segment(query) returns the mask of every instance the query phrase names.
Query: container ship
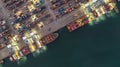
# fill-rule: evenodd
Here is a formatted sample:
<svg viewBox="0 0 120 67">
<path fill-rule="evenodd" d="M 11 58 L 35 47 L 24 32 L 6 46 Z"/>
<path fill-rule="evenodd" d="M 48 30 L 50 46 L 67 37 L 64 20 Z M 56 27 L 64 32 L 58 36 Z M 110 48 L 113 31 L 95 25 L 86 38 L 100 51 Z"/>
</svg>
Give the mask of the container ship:
<svg viewBox="0 0 120 67">
<path fill-rule="evenodd" d="M 117 7 L 116 7 L 114 3 L 112 3 L 113 1 L 111 0 L 112 1 L 109 0 L 109 2 L 112 2 L 110 3 L 107 3 L 105 0 L 104 2 L 100 1 L 94 0 L 93 3 L 89 4 L 87 3 L 81 6 L 86 7 L 85 11 L 84 11 L 86 15 L 84 15 L 79 18 L 71 23 L 67 25 L 68 30 L 71 32 L 89 23 L 94 23 L 95 20 L 96 22 L 96 18 L 103 17 L 103 15 L 105 15 L 109 13 L 109 12 L 112 13 L 116 13 L 114 12 L 119 13 L 119 11 Z M 95 3 L 99 3 L 99 7 L 97 4 L 95 6 Z"/>
<path fill-rule="evenodd" d="M 95 24 L 99 22 L 101 20 L 105 20 L 105 17 L 111 17 L 116 15 L 119 11 L 117 7 L 116 2 L 115 0 L 0 0 L 0 8 L 2 8 L 0 14 L 0 61 L 1 59 L 0 63 L 3 63 L 4 58 L 8 58 L 12 61 L 18 61 L 22 58 L 38 50 L 38 49 L 42 49 L 42 47 L 47 45 L 49 43 L 53 42 L 59 36 L 58 33 L 53 33 L 64 27 L 68 27 L 66 28 L 71 32 L 79 28 L 89 24 Z"/>
<path fill-rule="evenodd" d="M 58 38 L 59 34 L 57 33 L 53 33 L 51 34 L 50 34 L 46 36 L 39 40 L 39 43 L 41 44 L 37 44 L 37 42 L 34 42 L 32 45 L 33 48 L 34 46 L 35 50 L 35 51 L 42 48 L 43 47 L 52 42 L 57 39 L 55 38 Z M 29 46 L 25 46 L 20 50 L 19 49 L 18 53 L 14 54 L 9 57 L 10 61 L 17 61 L 23 57 L 24 56 L 30 55 L 28 54 L 35 52 L 31 50 Z"/>
</svg>

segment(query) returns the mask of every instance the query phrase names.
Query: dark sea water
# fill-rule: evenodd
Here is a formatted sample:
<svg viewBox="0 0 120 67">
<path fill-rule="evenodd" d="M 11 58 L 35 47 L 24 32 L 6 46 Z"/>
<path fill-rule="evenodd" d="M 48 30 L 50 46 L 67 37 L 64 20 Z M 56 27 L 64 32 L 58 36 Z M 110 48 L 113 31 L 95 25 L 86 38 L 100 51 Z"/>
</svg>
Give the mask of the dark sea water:
<svg viewBox="0 0 120 67">
<path fill-rule="evenodd" d="M 78 29 L 75 31 L 70 33 L 66 28 L 63 28 L 63 29 L 59 31 L 60 36 L 57 39 L 57 40 L 47 45 L 47 50 L 41 54 L 37 57 L 33 57 L 32 55 L 29 56 L 27 62 L 21 65 L 19 65 L 15 63 L 11 63 L 10 61 L 6 60 L 4 65 L 2 66 L 7 67 L 120 67 L 120 16 L 118 13 L 118 16 L 114 18 L 109 18 L 104 21 L 92 26 L 87 25 L 83 27 Z"/>
</svg>

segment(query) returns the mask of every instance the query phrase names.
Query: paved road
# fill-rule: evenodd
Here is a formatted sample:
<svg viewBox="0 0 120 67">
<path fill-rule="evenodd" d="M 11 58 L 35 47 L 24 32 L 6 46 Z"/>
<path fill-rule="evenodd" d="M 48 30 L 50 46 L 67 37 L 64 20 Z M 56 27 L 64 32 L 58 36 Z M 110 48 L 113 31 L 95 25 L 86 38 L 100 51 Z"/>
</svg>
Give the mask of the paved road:
<svg viewBox="0 0 120 67">
<path fill-rule="evenodd" d="M 77 19 L 75 16 L 74 18 L 74 14 L 78 13 L 79 15 L 78 19 L 80 17 L 85 14 L 79 10 L 76 10 L 71 13 L 67 15 L 66 15 L 59 19 L 54 21 L 55 22 L 53 22 L 49 24 L 44 26 L 41 30 L 45 32 L 40 32 L 40 33 L 42 36 L 43 37 L 47 35 L 60 29 L 72 22 Z M 46 30 L 45 31 L 45 29 L 46 29 Z"/>
<path fill-rule="evenodd" d="M 72 16 L 77 12 L 79 12 L 79 10 L 77 10 L 65 16 L 60 19 L 53 22 L 44 26 L 43 28 L 39 30 L 39 33 L 43 36 L 41 38 L 49 34 L 58 30 L 62 28 L 71 22 L 75 20 L 76 19 Z M 8 49 L 7 47 L 1 50 L 0 51 L 0 60 L 7 57 L 11 55 L 9 51 L 11 51 L 11 49 Z M 20 41 L 19 45 L 20 47 L 21 48 L 25 46 L 26 46 L 25 43 L 22 42 L 24 41 Z M 83 14 L 82 12 L 81 15 Z M 66 21 L 63 21 L 64 20 Z M 49 30 L 50 29 L 52 30 Z"/>
<path fill-rule="evenodd" d="M 11 55 L 10 52 L 12 50 L 6 47 L 4 49 L 0 50 L 0 60 L 2 60 L 2 59 L 7 57 Z"/>
<path fill-rule="evenodd" d="M 1 0 L 0 1 L 0 17 L 4 17 L 3 16 L 6 18 L 9 18 L 10 14 L 9 15 L 8 9 L 7 11 L 4 7 L 4 5 Z"/>
<path fill-rule="evenodd" d="M 82 15 L 84 15 L 84 12 L 81 10 L 78 9 L 62 17 L 60 19 L 55 20 L 56 18 L 55 18 L 54 13 L 52 12 L 52 10 L 50 10 L 50 7 L 48 7 L 49 12 L 51 13 L 54 19 L 54 21 L 46 25 L 43 26 L 44 27 L 37 31 L 41 34 L 41 38 L 62 28 L 69 24 L 69 23 L 73 22 L 73 21 L 82 16 Z M 1 50 L 0 50 L 0 60 L 3 59 L 9 56 L 10 54 L 9 54 L 10 52 L 9 51 L 12 51 L 9 49 L 7 47 Z M 20 41 L 20 45 L 19 45 L 21 49 L 22 47 L 26 46 L 23 41 Z M 77 14 L 79 14 L 77 18 L 73 15 L 77 13 Z M 48 5 L 49 6 L 48 2 L 45 3 L 45 5 Z M 47 1 L 47 0 L 46 0 Z"/>
</svg>

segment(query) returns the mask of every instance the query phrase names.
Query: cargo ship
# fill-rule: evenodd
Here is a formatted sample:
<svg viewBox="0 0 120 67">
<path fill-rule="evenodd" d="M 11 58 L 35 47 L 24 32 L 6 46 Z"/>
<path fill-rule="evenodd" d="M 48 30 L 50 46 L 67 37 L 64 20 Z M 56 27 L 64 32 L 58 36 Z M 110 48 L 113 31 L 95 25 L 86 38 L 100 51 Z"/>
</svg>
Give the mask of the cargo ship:
<svg viewBox="0 0 120 67">
<path fill-rule="evenodd" d="M 9 60 L 13 62 L 13 61 L 17 61 L 23 57 L 28 55 L 32 53 L 29 47 L 30 46 L 26 46 L 22 48 L 18 53 L 19 54 L 14 54 L 9 57 Z M 39 49 L 40 49 L 44 46 L 45 46 L 50 43 L 56 40 L 57 37 L 58 39 L 59 34 L 57 33 L 54 33 L 50 34 L 46 36 L 41 39 L 40 40 L 41 44 L 42 43 L 41 47 L 38 47 L 37 44 L 34 43 L 35 47 L 36 45 L 36 50 Z"/>
<path fill-rule="evenodd" d="M 93 7 L 94 6 L 92 6 L 88 3 L 87 2 L 84 6 L 83 4 L 83 7 L 87 8 L 83 10 L 85 15 L 82 16 L 78 19 L 72 22 L 67 25 L 67 29 L 71 32 L 89 23 L 92 24 L 97 23 L 93 21 L 97 21 L 95 20 L 99 18 L 99 17 L 103 17 L 102 16 L 111 12 L 112 13 L 111 11 L 114 11 L 114 13 L 119 13 L 119 10 L 118 9 L 113 0 L 110 1 L 110 3 L 107 1 L 101 2 L 103 1 L 98 0 L 100 1 L 95 0 L 93 3 L 90 4 L 95 5 L 94 3 L 96 2 L 97 3 L 102 3 L 98 5 L 100 6 L 97 6 L 97 5 Z"/>
<path fill-rule="evenodd" d="M 95 22 L 93 21 L 100 17 L 101 20 L 101 16 L 107 14 L 111 12 L 109 11 L 115 10 L 118 14 L 119 12 L 117 8 L 115 0 L 49 0 L 29 0 L 31 1 L 25 0 L 26 1 L 20 0 L 16 1 L 12 0 L 0 0 L 0 7 L 1 7 L 5 8 L 1 10 L 0 15 L 0 19 L 3 19 L 1 20 L 0 21 L 0 25 L 2 24 L 2 26 L 0 26 L 0 45 L 1 43 L 0 48 L 0 60 L 6 59 L 4 58 L 10 57 L 9 59 L 12 61 L 17 61 L 26 56 L 45 46 L 49 43 L 53 42 L 59 35 L 56 33 L 52 33 L 56 31 L 57 31 L 62 28 L 66 26 L 67 26 L 68 30 L 71 32 L 85 25 L 92 23 L 94 24 Z M 33 30 L 34 28 L 35 32 L 31 30 Z M 1 61 L 1 62 L 2 63 L 4 61 Z"/>
</svg>

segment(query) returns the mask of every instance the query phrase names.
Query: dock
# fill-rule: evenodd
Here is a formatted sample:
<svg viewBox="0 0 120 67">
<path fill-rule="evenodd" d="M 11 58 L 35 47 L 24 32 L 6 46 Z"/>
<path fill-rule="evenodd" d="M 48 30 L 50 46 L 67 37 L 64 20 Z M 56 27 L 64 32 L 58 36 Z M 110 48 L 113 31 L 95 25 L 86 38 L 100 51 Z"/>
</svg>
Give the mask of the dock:
<svg viewBox="0 0 120 67">
<path fill-rule="evenodd" d="M 52 11 L 50 6 L 49 8 L 50 3 L 49 5 L 49 2 L 47 2 L 49 0 L 45 0 L 46 2 L 44 5 L 48 6 L 47 9 L 48 9 L 48 13 L 49 11 L 53 18 L 53 21 L 47 24 L 44 24 L 42 28 L 38 29 L 37 32 L 42 36 L 39 38 L 42 38 L 52 33 L 53 33 L 66 26 L 72 22 L 78 19 L 82 16 L 86 14 L 85 13 L 84 10 L 80 9 L 81 8 L 76 9 L 70 13 L 67 14 L 59 18 L 55 18 L 57 17 L 54 15 L 55 10 L 53 13 L 53 9 Z M 11 48 L 10 49 L 8 45 L 7 47 L 6 47 L 2 49 L 0 49 L 0 60 L 4 59 L 12 55 L 13 50 Z M 13 30 L 11 23 L 11 21 L 13 20 L 9 19 L 10 14 L 6 11 L 6 13 L 4 13 L 5 17 L 9 20 L 8 25 L 10 25 L 10 28 Z M 19 48 L 21 49 L 26 46 L 26 45 L 22 39 L 20 42 L 19 40 Z M 114 8 L 117 13 L 119 13 L 119 9 L 118 11 L 117 7 Z M 16 33 L 14 34 L 18 35 L 18 32 L 14 31 L 13 34 Z M 75 17 L 76 13 L 78 15 L 79 16 Z M 6 9 L 3 9 L 3 13 L 5 10 Z"/>
<path fill-rule="evenodd" d="M 78 9 L 73 12 L 69 14 L 62 17 L 63 18 L 58 19 L 51 23 L 46 25 L 43 25 L 45 26 L 38 31 L 42 36 L 41 37 L 41 38 L 49 34 L 59 30 L 60 29 L 64 27 L 73 21 L 77 19 L 77 18 L 73 16 L 77 13 L 79 13 L 80 14 L 78 18 L 80 18 L 83 14 L 84 16 L 84 13 Z M 11 55 L 11 49 L 10 49 L 6 47 L 4 49 L 0 50 L 0 60 L 1 60 Z M 20 49 L 24 47 L 25 46 L 27 46 L 25 44 L 21 42 L 20 45 L 21 43 Z"/>
</svg>

